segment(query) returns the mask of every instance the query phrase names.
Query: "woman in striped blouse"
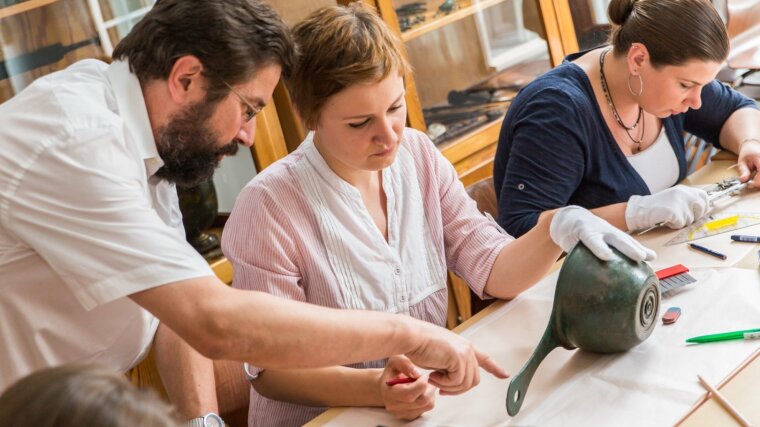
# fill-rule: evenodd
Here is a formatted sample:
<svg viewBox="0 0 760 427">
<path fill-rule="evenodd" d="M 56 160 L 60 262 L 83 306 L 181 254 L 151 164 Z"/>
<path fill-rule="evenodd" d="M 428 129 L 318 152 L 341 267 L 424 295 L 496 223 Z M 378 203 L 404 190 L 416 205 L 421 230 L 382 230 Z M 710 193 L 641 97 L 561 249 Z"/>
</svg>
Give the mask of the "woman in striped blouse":
<svg viewBox="0 0 760 427">
<path fill-rule="evenodd" d="M 445 326 L 447 305 L 446 272 L 450 269 L 465 279 L 479 297 L 512 298 L 541 278 L 562 252 L 581 240 L 602 259 L 609 256 L 608 242 L 635 259 L 651 258 L 653 254 L 628 236 L 583 209 L 571 206 L 549 214 L 532 230 L 516 241 L 480 212 L 467 195 L 452 166 L 423 133 L 404 127 L 406 118 L 403 78 L 409 67 L 399 50 L 399 43 L 380 18 L 360 1 L 347 6 L 321 9 L 295 27 L 294 32 L 303 54 L 288 84 L 295 105 L 310 132 L 299 148 L 255 177 L 242 192 L 222 235 L 223 250 L 234 266 L 234 286 L 335 308 L 378 310 L 411 316 Z M 252 384 L 249 426 L 299 426 L 331 406 L 382 406 L 401 419 L 413 419 L 434 406 L 436 377 L 388 387 L 385 381 L 401 374 L 419 376 L 409 362 L 400 356 L 355 365 L 309 370 L 262 370 L 251 367 Z"/>
</svg>

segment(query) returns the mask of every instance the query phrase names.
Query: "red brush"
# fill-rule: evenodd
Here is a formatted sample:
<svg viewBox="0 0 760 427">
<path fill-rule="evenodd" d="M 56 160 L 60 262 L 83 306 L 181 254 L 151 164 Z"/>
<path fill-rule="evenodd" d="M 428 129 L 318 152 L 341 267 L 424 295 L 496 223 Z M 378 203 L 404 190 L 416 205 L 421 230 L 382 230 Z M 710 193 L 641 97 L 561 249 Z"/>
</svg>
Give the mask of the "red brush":
<svg viewBox="0 0 760 427">
<path fill-rule="evenodd" d="M 660 282 L 661 290 L 664 293 L 670 291 L 688 284 L 696 282 L 696 279 L 692 276 L 688 274 L 689 269 L 681 264 L 679 264 L 657 271 L 656 274 Z"/>
</svg>

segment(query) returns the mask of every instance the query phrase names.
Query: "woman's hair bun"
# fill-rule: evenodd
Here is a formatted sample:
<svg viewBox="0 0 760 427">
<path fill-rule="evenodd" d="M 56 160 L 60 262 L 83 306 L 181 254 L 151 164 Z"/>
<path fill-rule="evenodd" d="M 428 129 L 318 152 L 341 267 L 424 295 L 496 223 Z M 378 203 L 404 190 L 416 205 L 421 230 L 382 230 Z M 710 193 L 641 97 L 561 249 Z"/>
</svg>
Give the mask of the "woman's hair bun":
<svg viewBox="0 0 760 427">
<path fill-rule="evenodd" d="M 619 26 L 623 25 L 631 14 L 633 12 L 634 6 L 637 0 L 612 0 L 608 7 L 608 13 L 610 21 L 612 24 Z"/>
</svg>

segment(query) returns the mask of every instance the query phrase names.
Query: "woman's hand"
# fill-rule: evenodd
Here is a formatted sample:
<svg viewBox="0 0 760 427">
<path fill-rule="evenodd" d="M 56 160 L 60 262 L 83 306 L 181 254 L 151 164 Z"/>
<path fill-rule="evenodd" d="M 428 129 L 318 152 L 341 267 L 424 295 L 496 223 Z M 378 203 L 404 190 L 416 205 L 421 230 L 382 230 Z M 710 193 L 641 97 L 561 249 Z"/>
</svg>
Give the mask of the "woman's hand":
<svg viewBox="0 0 760 427">
<path fill-rule="evenodd" d="M 683 228 L 704 216 L 708 211 L 710 207 L 708 195 L 704 190 L 682 185 L 677 185 L 651 195 L 641 196 L 635 195 L 630 197 L 627 203 L 625 214 L 626 223 L 629 230 L 639 230 L 659 224 L 665 225 L 673 229 Z"/>
<path fill-rule="evenodd" d="M 434 407 L 436 388 L 428 383 L 426 376 L 421 376 L 412 362 L 404 356 L 394 356 L 389 358 L 385 369 L 380 377 L 380 393 L 386 410 L 399 419 L 408 420 L 413 420 Z M 417 378 L 415 382 L 401 383 L 389 386 L 386 382 L 401 377 Z"/>
<path fill-rule="evenodd" d="M 752 172 L 760 170 L 760 139 L 754 138 L 750 138 L 745 140 L 740 143 L 737 163 L 740 181 L 745 182 L 750 179 Z M 760 181 L 756 181 L 749 184 L 750 187 L 760 187 Z"/>
<path fill-rule="evenodd" d="M 598 258 L 605 261 L 611 260 L 613 253 L 609 246 L 614 247 L 628 257 L 635 261 L 651 260 L 655 258 L 655 253 L 642 245 L 633 238 L 587 210 L 578 206 L 571 205 L 557 210 L 550 225 L 550 238 L 567 253 L 580 241 Z"/>
</svg>

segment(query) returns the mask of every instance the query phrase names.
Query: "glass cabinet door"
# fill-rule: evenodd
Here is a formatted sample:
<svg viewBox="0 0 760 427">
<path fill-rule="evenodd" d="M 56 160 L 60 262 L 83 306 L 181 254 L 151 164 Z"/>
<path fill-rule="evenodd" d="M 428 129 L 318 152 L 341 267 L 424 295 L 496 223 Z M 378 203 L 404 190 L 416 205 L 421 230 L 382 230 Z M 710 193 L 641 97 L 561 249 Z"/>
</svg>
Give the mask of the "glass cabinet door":
<svg viewBox="0 0 760 427">
<path fill-rule="evenodd" d="M 454 165 L 465 184 L 489 176 L 501 122 L 514 96 L 519 89 L 560 62 L 566 53 L 578 50 L 567 0 L 364 0 L 376 7 L 385 21 L 395 30 L 403 41 L 407 57 L 414 70 L 406 79 L 407 89 L 408 124 L 412 127 L 425 131 L 442 152 Z"/>
<path fill-rule="evenodd" d="M 405 78 L 407 97 L 408 125 L 426 132 L 457 169 L 461 177 L 476 169 L 481 177 L 489 175 L 501 121 L 511 98 L 520 88 L 561 61 L 565 53 L 578 50 L 567 0 L 360 0 L 375 8 L 382 18 L 403 42 L 405 53 L 414 70 Z M 291 27 L 319 8 L 336 4 L 348 4 L 355 0 L 273 0 L 269 1 Z M 304 134 L 284 89 L 280 88 L 275 98 L 281 122 L 288 125 L 283 129 L 290 151 L 303 139 Z"/>
<path fill-rule="evenodd" d="M 412 67 L 418 100 L 422 111 L 423 122 L 416 125 L 426 130 L 433 141 L 444 149 L 482 129 L 499 124 L 512 98 L 520 88 L 551 67 L 548 46 L 542 38 L 543 30 L 538 11 L 538 3 L 533 0 L 492 0 L 411 2 L 398 0 L 392 3 Z"/>
<path fill-rule="evenodd" d="M 63 68 L 81 59 L 92 57 L 101 57 L 105 54 L 100 45 L 100 40 L 91 18 L 87 4 L 81 0 L 0 0 L 0 102 L 5 101 L 24 88 L 36 78 Z"/>
<path fill-rule="evenodd" d="M 573 20 L 573 24 L 580 50 L 586 50 L 606 44 L 611 30 L 611 26 L 608 19 L 607 8 L 611 0 L 569 0 L 569 4 Z"/>
</svg>

